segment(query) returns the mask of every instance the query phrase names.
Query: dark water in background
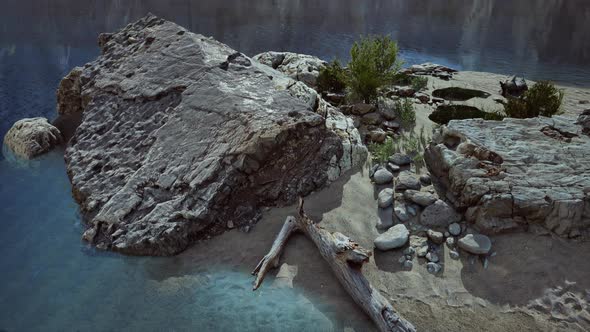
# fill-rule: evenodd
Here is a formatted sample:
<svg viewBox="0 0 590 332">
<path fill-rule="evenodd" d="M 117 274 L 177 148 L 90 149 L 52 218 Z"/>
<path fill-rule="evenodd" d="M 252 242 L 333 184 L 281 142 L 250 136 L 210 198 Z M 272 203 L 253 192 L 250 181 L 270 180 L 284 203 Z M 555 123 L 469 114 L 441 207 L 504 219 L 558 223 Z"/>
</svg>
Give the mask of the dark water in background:
<svg viewBox="0 0 590 332">
<path fill-rule="evenodd" d="M 430 61 L 449 65 L 459 69 L 522 74 L 531 79 L 548 79 L 572 85 L 590 86 L 590 0 L 454 0 L 436 1 L 414 0 L 214 0 L 210 1 L 170 0 L 0 0 L 0 137 L 19 118 L 36 116 L 55 117 L 55 90 L 60 79 L 73 67 L 92 60 L 98 53 L 96 38 L 99 32 L 114 31 L 149 12 L 177 22 L 193 31 L 212 36 L 249 55 L 268 50 L 286 50 L 317 55 L 327 60 L 335 57 L 346 59 L 349 46 L 360 34 L 389 34 L 398 41 L 403 56 L 408 64 Z M 81 226 L 76 204 L 72 200 L 61 153 L 57 151 L 32 163 L 22 164 L 0 156 L 0 330 L 15 331 L 117 330 L 182 331 L 200 327 L 204 330 L 278 330 L 322 330 L 328 326 L 323 316 L 298 296 L 299 290 L 266 291 L 262 295 L 250 291 L 251 278 L 242 271 L 219 267 L 166 279 L 156 278 L 170 259 L 124 257 L 96 252 L 80 243 Z"/>
</svg>

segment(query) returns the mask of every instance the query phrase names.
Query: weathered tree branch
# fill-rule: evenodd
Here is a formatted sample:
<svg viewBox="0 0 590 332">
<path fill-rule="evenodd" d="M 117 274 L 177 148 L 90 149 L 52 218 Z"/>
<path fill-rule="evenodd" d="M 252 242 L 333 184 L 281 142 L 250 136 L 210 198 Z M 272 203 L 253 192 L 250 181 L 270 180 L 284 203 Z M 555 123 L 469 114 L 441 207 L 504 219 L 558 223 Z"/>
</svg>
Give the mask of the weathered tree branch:
<svg viewBox="0 0 590 332">
<path fill-rule="evenodd" d="M 362 273 L 362 265 L 369 260 L 371 253 L 363 248 L 346 236 L 337 232 L 331 233 L 314 223 L 305 213 L 303 207 L 303 199 L 299 201 L 299 215 L 297 219 L 291 216 L 287 217 L 286 221 L 268 253 L 260 262 L 253 272 L 256 277 L 254 284 L 254 290 L 258 288 L 271 266 L 276 267 L 282 251 L 291 233 L 297 230 L 301 231 L 313 241 L 322 256 L 328 263 L 343 286 L 358 305 L 369 315 L 380 331 L 394 331 L 404 332 L 416 330 L 414 326 L 399 315 L 383 295 L 369 283 Z"/>
</svg>

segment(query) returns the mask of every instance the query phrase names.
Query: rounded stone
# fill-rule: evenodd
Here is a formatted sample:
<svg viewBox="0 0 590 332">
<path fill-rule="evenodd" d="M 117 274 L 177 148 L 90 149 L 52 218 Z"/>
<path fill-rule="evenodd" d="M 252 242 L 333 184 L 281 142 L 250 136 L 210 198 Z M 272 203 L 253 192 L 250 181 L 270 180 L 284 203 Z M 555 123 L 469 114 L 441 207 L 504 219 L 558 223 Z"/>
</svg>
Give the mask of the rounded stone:
<svg viewBox="0 0 590 332">
<path fill-rule="evenodd" d="M 374 182 L 379 185 L 391 183 L 393 179 L 393 174 L 385 169 L 381 168 L 376 171 L 373 176 Z"/>
<path fill-rule="evenodd" d="M 441 266 L 438 264 L 433 262 L 429 262 L 427 265 L 427 269 L 429 273 L 433 274 L 437 274 L 441 270 Z"/>
<path fill-rule="evenodd" d="M 395 153 L 395 154 L 389 157 L 389 161 L 394 164 L 400 166 L 402 166 L 410 164 L 412 161 L 412 159 L 408 156 L 404 154 L 399 153 Z"/>
<path fill-rule="evenodd" d="M 458 244 L 460 248 L 470 253 L 478 255 L 484 255 L 489 253 L 491 249 L 491 240 L 487 236 L 480 234 L 469 234 L 458 240 Z"/>
<path fill-rule="evenodd" d="M 457 223 L 453 223 L 451 224 L 450 224 L 448 229 L 450 234 L 454 236 L 459 236 L 461 233 L 461 225 Z"/>
<path fill-rule="evenodd" d="M 377 237 L 374 241 L 375 246 L 380 250 L 384 251 L 399 248 L 403 246 L 407 243 L 409 236 L 409 232 L 405 225 L 401 224 L 397 224 L 392 227 L 387 231 Z"/>
<path fill-rule="evenodd" d="M 392 205 L 393 201 L 393 189 L 391 188 L 386 188 L 382 190 L 381 190 L 378 195 L 378 206 L 381 208 L 386 208 Z"/>
</svg>

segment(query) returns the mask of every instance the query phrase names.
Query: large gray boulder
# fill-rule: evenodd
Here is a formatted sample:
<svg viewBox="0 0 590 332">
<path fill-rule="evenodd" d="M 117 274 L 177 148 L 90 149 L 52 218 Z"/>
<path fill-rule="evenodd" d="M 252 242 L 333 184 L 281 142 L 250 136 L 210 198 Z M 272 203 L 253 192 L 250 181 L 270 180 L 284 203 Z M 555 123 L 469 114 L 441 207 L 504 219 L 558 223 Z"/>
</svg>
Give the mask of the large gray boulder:
<svg viewBox="0 0 590 332">
<path fill-rule="evenodd" d="M 224 231 L 228 225 L 243 227 L 255 221 L 261 206 L 286 204 L 328 184 L 366 158 L 367 153 L 352 122 L 320 98 L 314 90 L 267 66 L 261 64 L 217 41 L 191 32 L 173 23 L 149 15 L 113 34 L 103 34 L 99 37 L 100 57 L 66 78 L 73 81 L 62 85 L 60 110 L 63 114 L 82 113 L 81 123 L 69 143 L 65 156 L 68 174 L 72 182 L 74 197 L 80 204 L 89 226 L 83 237 L 101 248 L 137 255 L 171 255 L 183 250 L 194 241 Z"/>
<path fill-rule="evenodd" d="M 269 51 L 253 56 L 253 59 L 261 63 L 271 67 L 298 81 L 300 81 L 313 88 L 317 87 L 317 79 L 321 68 L 326 66 L 326 62 L 314 56 L 289 52 L 279 52 Z"/>
<path fill-rule="evenodd" d="M 27 118 L 16 121 L 6 134 L 4 138 L 4 144 L 16 155 L 22 158 L 31 159 L 47 152 L 62 143 L 62 137 L 60 132 L 57 128 L 50 124 L 46 118 L 40 117 L 34 118 Z"/>
<path fill-rule="evenodd" d="M 425 161 L 432 174 L 436 176 L 439 190 L 458 210 L 465 211 L 465 218 L 477 226 L 484 234 L 525 229 L 530 225 L 534 227 L 540 225 L 562 236 L 577 236 L 590 226 L 590 136 L 582 134 L 582 126 L 575 124 L 576 119 L 566 116 L 555 116 L 551 118 L 507 119 L 500 121 L 485 121 L 480 119 L 456 120 L 451 121 L 434 135 L 433 142 L 425 151 Z"/>
</svg>

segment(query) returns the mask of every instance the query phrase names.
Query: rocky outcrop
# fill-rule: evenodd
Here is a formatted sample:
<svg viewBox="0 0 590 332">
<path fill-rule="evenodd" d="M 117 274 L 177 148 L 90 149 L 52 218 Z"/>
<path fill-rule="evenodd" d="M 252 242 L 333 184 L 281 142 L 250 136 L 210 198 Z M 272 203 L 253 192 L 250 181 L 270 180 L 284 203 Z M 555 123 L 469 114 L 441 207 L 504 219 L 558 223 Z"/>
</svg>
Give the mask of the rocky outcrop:
<svg viewBox="0 0 590 332">
<path fill-rule="evenodd" d="M 556 116 L 552 118 L 508 119 L 501 121 L 484 121 L 480 119 L 455 120 L 440 129 L 433 138 L 433 142 L 425 151 L 425 159 L 428 167 L 437 180 L 437 187 L 440 193 L 459 210 L 465 212 L 465 218 L 485 233 L 494 233 L 542 226 L 560 235 L 573 237 L 578 236 L 590 226 L 590 137 L 582 134 L 582 127 L 575 124 L 575 119 L 563 116 Z"/>
<path fill-rule="evenodd" d="M 321 68 L 326 66 L 326 62 L 314 56 L 287 52 L 279 52 L 269 51 L 254 56 L 253 59 L 261 63 L 271 67 L 298 81 L 300 81 L 313 88 L 317 87 L 317 79 Z"/>
<path fill-rule="evenodd" d="M 101 248 L 137 255 L 170 255 L 180 252 L 197 239 L 224 231 L 228 227 L 245 227 L 257 219 L 259 206 L 291 203 L 296 198 L 326 185 L 352 167 L 364 161 L 367 153 L 352 122 L 320 98 L 314 90 L 210 38 L 192 33 L 173 23 L 149 15 L 114 34 L 103 34 L 98 38 L 102 55 L 95 61 L 73 71 L 59 87 L 60 114 L 82 113 L 82 121 L 69 143 L 65 156 L 74 195 L 87 219 L 89 227 L 83 237 Z"/>
<path fill-rule="evenodd" d="M 20 157 L 27 159 L 31 159 L 47 152 L 62 143 L 62 137 L 60 132 L 57 128 L 50 124 L 46 118 L 40 117 L 35 118 L 28 118 L 22 119 L 14 123 L 14 124 L 6 134 L 4 138 L 4 144 L 15 154 Z"/>
</svg>

